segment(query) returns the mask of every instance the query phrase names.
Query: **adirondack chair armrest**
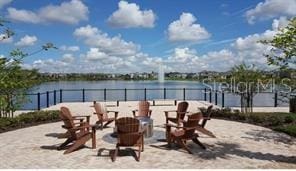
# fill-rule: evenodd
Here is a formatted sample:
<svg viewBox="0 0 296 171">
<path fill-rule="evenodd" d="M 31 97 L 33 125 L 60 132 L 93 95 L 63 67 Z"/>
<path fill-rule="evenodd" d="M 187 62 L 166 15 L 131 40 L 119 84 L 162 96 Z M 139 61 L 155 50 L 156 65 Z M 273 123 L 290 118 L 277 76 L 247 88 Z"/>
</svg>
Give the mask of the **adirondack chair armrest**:
<svg viewBox="0 0 296 171">
<path fill-rule="evenodd" d="M 94 126 L 90 125 L 82 125 L 84 126 L 79 126 L 69 129 L 75 131 L 82 129 L 91 128 Z"/>
<path fill-rule="evenodd" d="M 172 112 L 177 112 L 177 110 L 170 110 L 166 111 L 163 111 L 167 113 Z"/>
<path fill-rule="evenodd" d="M 89 115 L 76 115 L 71 117 L 76 118 L 84 117 L 87 118 L 91 116 Z"/>
<path fill-rule="evenodd" d="M 82 122 L 84 118 L 85 118 L 88 123 L 90 120 L 90 115 L 77 115 L 72 117 L 75 119 L 78 119 Z"/>
<path fill-rule="evenodd" d="M 90 124 L 87 122 L 77 122 L 79 123 L 74 123 L 75 127 L 77 125 L 81 125 L 86 126 Z"/>
<path fill-rule="evenodd" d="M 180 128 L 184 128 L 181 126 L 170 124 L 165 124 L 164 123 L 165 127 L 169 127 Z"/>
<path fill-rule="evenodd" d="M 172 110 L 170 111 L 164 111 L 166 118 L 170 117 L 169 116 L 169 113 L 176 112 L 178 112 L 176 110 Z"/>
</svg>

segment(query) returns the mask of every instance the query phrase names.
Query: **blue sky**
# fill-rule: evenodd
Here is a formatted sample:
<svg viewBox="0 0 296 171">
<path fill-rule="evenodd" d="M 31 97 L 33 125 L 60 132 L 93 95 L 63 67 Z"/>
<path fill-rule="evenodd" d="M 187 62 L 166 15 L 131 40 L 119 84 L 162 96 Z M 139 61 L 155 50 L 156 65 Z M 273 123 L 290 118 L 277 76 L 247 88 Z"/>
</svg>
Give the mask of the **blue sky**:
<svg viewBox="0 0 296 171">
<path fill-rule="evenodd" d="M 254 0 L 250 1 L 240 0 L 236 1 L 226 0 L 197 1 L 193 0 L 182 1 L 174 0 L 163 0 L 159 1 L 137 0 L 120 1 L 116 0 L 103 0 L 99 1 L 91 0 L 44 0 L 40 1 L 32 0 L 0 0 L 0 15 L 12 22 L 7 25 L 17 33 L 12 39 L 0 42 L 0 56 L 6 56 L 12 48 L 20 48 L 27 52 L 31 52 L 37 49 L 46 42 L 53 42 L 60 49 L 41 53 L 25 58 L 24 67 L 29 68 L 37 68 L 42 72 L 130 72 L 157 71 L 159 65 L 164 65 L 165 71 L 196 72 L 207 70 L 226 71 L 236 64 L 243 62 L 255 64 L 259 67 L 266 68 L 266 60 L 262 54 L 268 52 L 269 47 L 257 42 L 262 39 L 270 39 L 277 33 L 278 29 L 287 25 L 289 19 L 296 15 L 296 0 Z"/>
</svg>

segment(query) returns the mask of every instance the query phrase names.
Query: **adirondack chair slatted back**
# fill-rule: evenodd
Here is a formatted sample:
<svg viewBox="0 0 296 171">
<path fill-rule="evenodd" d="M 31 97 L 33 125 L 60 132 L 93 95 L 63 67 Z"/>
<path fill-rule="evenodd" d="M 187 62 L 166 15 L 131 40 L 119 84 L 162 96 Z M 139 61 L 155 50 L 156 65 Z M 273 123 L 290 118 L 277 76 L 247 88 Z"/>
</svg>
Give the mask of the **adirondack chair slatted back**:
<svg viewBox="0 0 296 171">
<path fill-rule="evenodd" d="M 194 113 L 196 114 L 188 115 L 188 118 L 186 122 L 184 122 L 184 133 L 183 138 L 185 139 L 189 139 L 194 136 L 195 131 L 194 127 L 196 127 L 199 123 L 199 122 L 202 118 L 202 114 L 200 113 Z M 189 128 L 194 128 L 192 129 L 187 129 Z"/>
<path fill-rule="evenodd" d="M 61 119 L 62 119 L 64 123 L 64 127 L 69 130 L 70 133 L 73 138 L 77 138 L 77 135 L 75 131 L 71 131 L 71 129 L 75 127 L 75 124 L 74 124 L 72 115 L 70 111 L 67 107 L 61 107 L 60 109 L 60 113 L 59 115 Z"/>
<path fill-rule="evenodd" d="M 96 113 L 98 117 L 99 122 L 101 120 L 107 119 L 108 117 L 107 110 L 106 112 L 106 107 L 99 103 L 95 103 L 94 106 Z"/>
<path fill-rule="evenodd" d="M 189 105 L 188 102 L 181 102 L 178 104 L 177 111 L 177 118 L 181 118 L 179 119 L 183 120 L 185 116 L 185 112 L 187 111 Z"/>
<path fill-rule="evenodd" d="M 122 146 L 132 146 L 139 143 L 141 139 L 141 137 L 139 133 L 139 129 L 140 121 L 137 119 L 129 117 L 124 117 L 116 120 L 117 131 L 118 135 L 118 143 Z"/>
<path fill-rule="evenodd" d="M 147 101 L 140 101 L 138 105 L 139 106 L 138 115 L 139 116 L 148 116 L 149 115 L 149 111 L 150 103 Z"/>
</svg>

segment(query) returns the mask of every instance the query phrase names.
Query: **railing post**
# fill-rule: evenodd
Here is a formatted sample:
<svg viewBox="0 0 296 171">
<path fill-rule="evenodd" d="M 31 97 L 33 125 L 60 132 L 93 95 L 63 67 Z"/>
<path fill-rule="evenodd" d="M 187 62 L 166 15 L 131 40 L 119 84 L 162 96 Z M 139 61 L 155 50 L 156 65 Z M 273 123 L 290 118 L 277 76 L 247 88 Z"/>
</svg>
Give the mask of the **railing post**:
<svg viewBox="0 0 296 171">
<path fill-rule="evenodd" d="M 82 102 L 85 102 L 85 89 L 82 89 Z"/>
<path fill-rule="evenodd" d="M 204 92 L 204 101 L 207 101 L 207 89 L 205 87 Z"/>
<path fill-rule="evenodd" d="M 215 92 L 215 105 L 219 104 L 218 103 L 218 94 L 216 90 Z"/>
<path fill-rule="evenodd" d="M 56 105 L 56 90 L 54 90 L 54 105 Z"/>
<path fill-rule="evenodd" d="M 62 89 L 60 89 L 60 103 L 62 103 L 63 102 L 62 97 Z"/>
<path fill-rule="evenodd" d="M 40 110 L 41 109 L 40 102 L 40 93 L 38 91 L 37 96 L 37 109 Z"/>
<path fill-rule="evenodd" d="M 209 102 L 212 103 L 212 90 L 210 88 L 209 95 Z"/>
<path fill-rule="evenodd" d="M 164 99 L 166 99 L 166 88 L 164 88 L 163 91 L 164 95 L 163 93 L 164 96 Z"/>
<path fill-rule="evenodd" d="M 145 87 L 144 89 L 144 99 L 146 102 L 147 98 L 147 91 Z"/>
<path fill-rule="evenodd" d="M 183 89 L 183 98 L 184 102 L 186 98 L 186 91 L 184 87 Z"/>
<path fill-rule="evenodd" d="M 127 101 L 127 89 L 125 87 L 124 92 L 124 100 Z"/>
<path fill-rule="evenodd" d="M 104 92 L 104 101 L 106 101 L 107 97 L 106 98 L 107 91 L 105 87 Z"/>
<path fill-rule="evenodd" d="M 277 90 L 274 95 L 274 107 L 277 107 L 278 102 L 277 104 L 278 96 Z"/>
<path fill-rule="evenodd" d="M 226 107 L 225 106 L 224 101 L 224 91 L 222 91 L 222 108 Z"/>
<path fill-rule="evenodd" d="M 47 90 L 46 95 L 46 102 L 48 108 L 49 106 L 49 92 Z"/>
</svg>

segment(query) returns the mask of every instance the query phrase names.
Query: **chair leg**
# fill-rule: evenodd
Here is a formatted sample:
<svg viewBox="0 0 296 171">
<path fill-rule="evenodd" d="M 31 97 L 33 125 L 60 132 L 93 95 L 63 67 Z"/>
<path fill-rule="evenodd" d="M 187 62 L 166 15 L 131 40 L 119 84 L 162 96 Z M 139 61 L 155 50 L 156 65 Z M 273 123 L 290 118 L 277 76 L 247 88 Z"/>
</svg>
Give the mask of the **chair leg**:
<svg viewBox="0 0 296 171">
<path fill-rule="evenodd" d="M 86 135 L 75 141 L 75 143 L 68 149 L 63 153 L 66 154 L 70 153 L 74 151 L 86 143 L 91 137 L 91 135 L 89 134 L 87 135 Z"/>
<path fill-rule="evenodd" d="M 206 148 L 197 138 L 193 138 L 192 141 L 198 145 L 203 149 L 207 149 Z"/>
<path fill-rule="evenodd" d="M 178 139 L 177 140 L 178 144 L 182 146 L 189 154 L 193 154 L 191 150 L 186 146 L 182 140 Z"/>
<path fill-rule="evenodd" d="M 68 138 L 65 142 L 60 145 L 57 149 L 60 150 L 64 149 L 68 144 L 74 141 L 74 139 L 72 138 Z"/>
<path fill-rule="evenodd" d="M 96 131 L 95 127 L 92 127 L 92 134 L 91 132 L 92 140 L 92 148 L 95 149 L 96 149 Z"/>
<path fill-rule="evenodd" d="M 119 151 L 119 147 L 120 146 L 116 145 L 116 148 L 114 153 L 112 157 L 111 155 L 111 159 L 113 163 L 115 161 Z"/>
<path fill-rule="evenodd" d="M 139 146 L 137 159 L 138 163 L 140 160 L 140 156 L 142 148 L 143 147 Z"/>
<path fill-rule="evenodd" d="M 142 149 L 142 153 L 144 150 L 144 136 L 142 136 L 142 144 L 141 142 Z"/>
</svg>

